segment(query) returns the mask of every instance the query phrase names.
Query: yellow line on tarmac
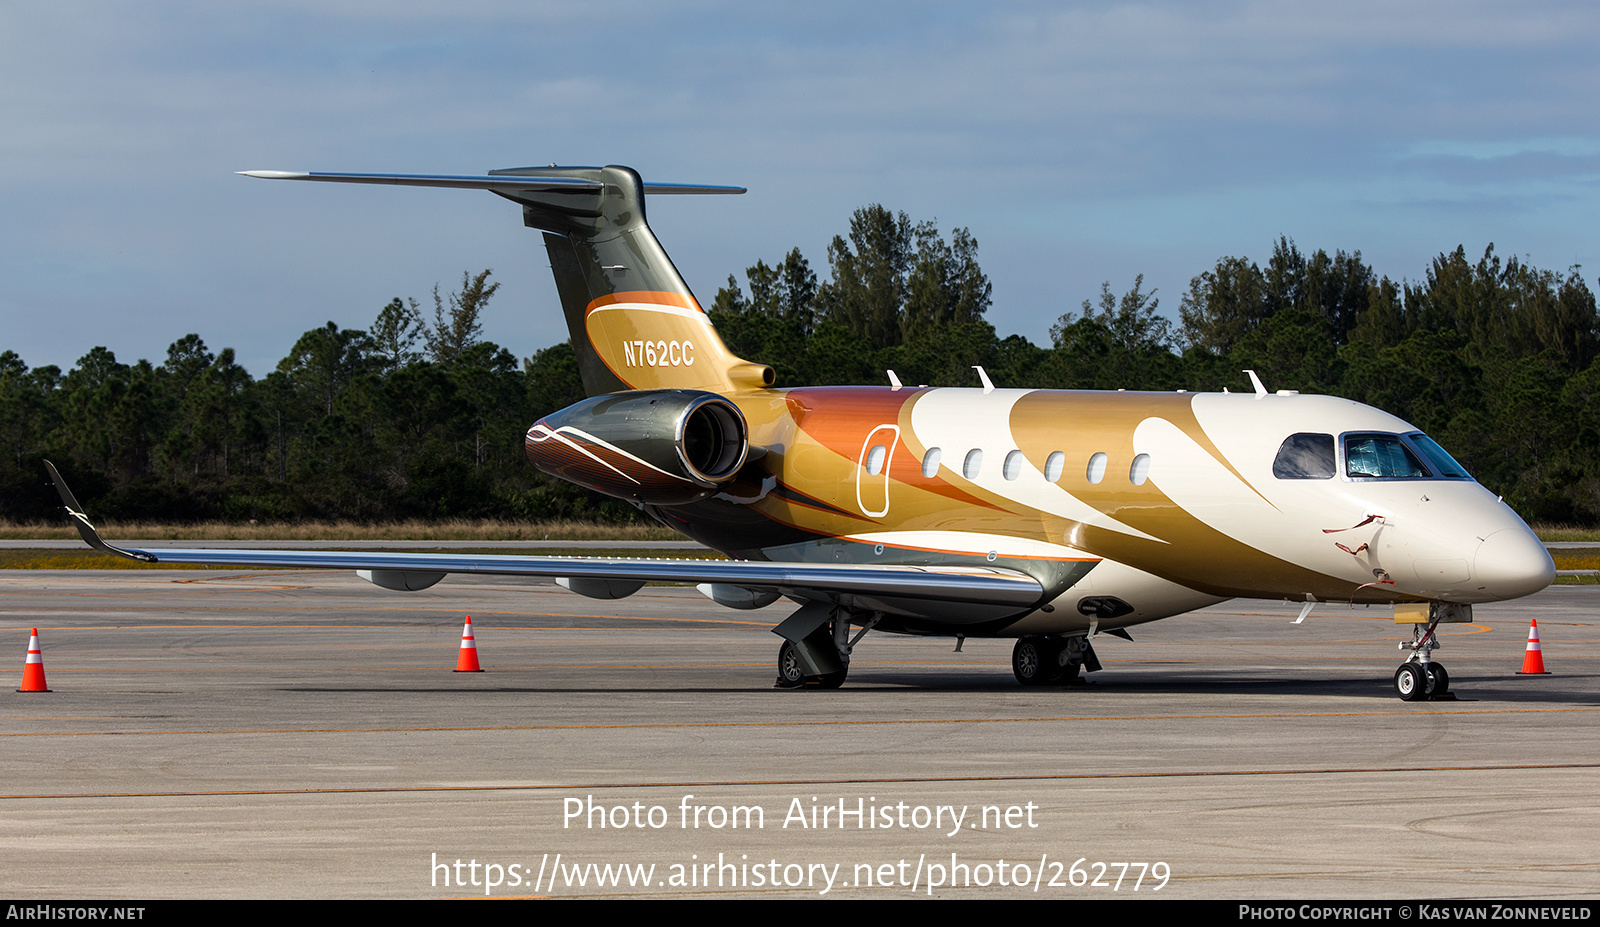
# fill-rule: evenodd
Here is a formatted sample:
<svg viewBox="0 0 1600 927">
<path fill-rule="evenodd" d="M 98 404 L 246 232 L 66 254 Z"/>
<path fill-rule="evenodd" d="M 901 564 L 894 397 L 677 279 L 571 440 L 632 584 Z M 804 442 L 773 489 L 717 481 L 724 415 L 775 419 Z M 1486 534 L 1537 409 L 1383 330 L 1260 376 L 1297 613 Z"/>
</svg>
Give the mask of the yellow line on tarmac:
<svg viewBox="0 0 1600 927">
<path fill-rule="evenodd" d="M 252 796 L 519 792 L 542 793 L 556 791 L 610 789 L 655 789 L 822 786 L 884 784 L 936 784 L 1002 782 L 1046 782 L 1131 779 L 1206 778 L 1329 775 L 1360 775 L 1402 773 L 1561 770 L 1587 770 L 1600 768 L 1600 763 L 1555 763 L 1428 766 L 1334 767 L 1307 769 L 1257 769 L 1081 773 L 1041 775 L 951 776 L 925 777 L 867 777 L 799 779 L 707 780 L 663 782 L 638 781 L 615 783 L 562 783 L 556 784 L 369 787 L 74 793 L 0 794 L 0 801 L 64 799 L 227 797 Z"/>
<path fill-rule="evenodd" d="M 1242 713 L 1025 717 L 1020 718 L 986 717 L 909 719 L 833 719 L 713 722 L 661 722 L 593 724 L 479 725 L 403 727 L 236 729 L 222 730 L 117 730 L 65 732 L 0 732 L 0 737 L 166 736 L 225 735 L 462 732 L 654 729 L 775 728 L 837 726 L 882 726 L 947 724 L 1017 724 L 1194 720 L 1296 719 L 1402 716 L 1414 716 L 1420 711 L 1438 715 L 1586 713 L 1600 711 L 1600 706 L 1502 709 L 1426 708 L 1353 712 Z"/>
</svg>

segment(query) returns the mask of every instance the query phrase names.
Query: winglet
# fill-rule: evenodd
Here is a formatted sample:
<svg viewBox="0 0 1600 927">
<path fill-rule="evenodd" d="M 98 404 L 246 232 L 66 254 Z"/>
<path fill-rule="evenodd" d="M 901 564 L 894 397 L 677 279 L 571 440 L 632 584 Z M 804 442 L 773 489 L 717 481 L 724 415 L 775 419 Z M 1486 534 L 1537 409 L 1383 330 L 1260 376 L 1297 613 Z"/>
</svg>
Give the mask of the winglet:
<svg viewBox="0 0 1600 927">
<path fill-rule="evenodd" d="M 89 522 L 80 505 L 53 464 L 46 459 L 45 465 L 54 483 L 66 511 L 83 539 L 89 546 L 103 552 L 149 563 L 159 562 L 157 557 L 144 551 L 126 550 L 114 547 L 103 541 L 94 526 Z"/>
</svg>

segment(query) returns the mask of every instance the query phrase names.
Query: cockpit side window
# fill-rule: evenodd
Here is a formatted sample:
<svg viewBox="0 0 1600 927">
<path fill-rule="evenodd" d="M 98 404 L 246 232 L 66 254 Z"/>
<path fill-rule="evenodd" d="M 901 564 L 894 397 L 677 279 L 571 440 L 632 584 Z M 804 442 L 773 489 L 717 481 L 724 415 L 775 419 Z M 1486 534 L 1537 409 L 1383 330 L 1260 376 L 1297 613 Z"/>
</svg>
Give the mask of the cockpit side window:
<svg viewBox="0 0 1600 927">
<path fill-rule="evenodd" d="M 1408 448 L 1398 434 L 1357 434 L 1345 435 L 1345 476 L 1354 479 L 1429 479 L 1433 476 L 1416 454 Z"/>
<path fill-rule="evenodd" d="M 1472 479 L 1469 473 L 1454 458 L 1432 439 L 1423 433 L 1418 432 L 1406 435 L 1407 440 L 1426 458 L 1436 475 L 1445 479 Z"/>
<path fill-rule="evenodd" d="M 1283 442 L 1273 463 L 1273 475 L 1279 479 L 1299 480 L 1306 479 L 1330 479 L 1336 475 L 1335 443 L 1331 434 L 1300 433 L 1292 435 Z"/>
</svg>

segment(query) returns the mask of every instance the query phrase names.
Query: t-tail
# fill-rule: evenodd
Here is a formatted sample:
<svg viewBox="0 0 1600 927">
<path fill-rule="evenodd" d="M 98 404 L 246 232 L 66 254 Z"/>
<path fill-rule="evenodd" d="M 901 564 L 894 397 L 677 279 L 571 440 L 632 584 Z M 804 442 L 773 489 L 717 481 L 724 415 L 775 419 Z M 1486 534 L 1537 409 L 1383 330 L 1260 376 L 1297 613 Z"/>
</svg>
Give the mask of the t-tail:
<svg viewBox="0 0 1600 927">
<path fill-rule="evenodd" d="M 645 194 L 738 194 L 746 191 L 741 187 L 646 183 L 630 167 L 559 167 L 498 169 L 482 176 L 322 173 L 247 171 L 245 175 L 262 178 L 486 189 L 522 206 L 524 225 L 542 232 L 586 390 L 590 396 L 633 389 L 686 389 L 725 393 L 773 385 L 773 368 L 746 361 L 731 353 L 646 223 Z"/>
</svg>

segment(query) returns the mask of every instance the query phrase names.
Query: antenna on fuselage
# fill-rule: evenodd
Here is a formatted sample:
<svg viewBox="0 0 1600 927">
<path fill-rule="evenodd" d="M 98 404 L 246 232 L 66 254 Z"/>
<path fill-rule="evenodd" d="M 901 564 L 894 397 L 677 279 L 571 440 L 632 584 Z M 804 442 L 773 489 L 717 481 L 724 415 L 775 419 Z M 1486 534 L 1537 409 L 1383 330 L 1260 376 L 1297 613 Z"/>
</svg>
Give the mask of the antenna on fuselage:
<svg viewBox="0 0 1600 927">
<path fill-rule="evenodd" d="M 1255 370 L 1244 370 L 1243 372 L 1247 374 L 1254 388 L 1255 394 L 1258 398 L 1268 395 L 1268 391 L 1258 376 Z"/>
<path fill-rule="evenodd" d="M 985 393 L 989 393 L 993 391 L 995 387 L 985 370 L 982 366 L 974 365 L 972 369 L 976 370 L 979 376 Z"/>
<path fill-rule="evenodd" d="M 887 375 L 890 382 L 892 391 L 897 391 L 902 388 L 902 384 L 897 375 L 892 369 L 886 369 Z"/>
</svg>

